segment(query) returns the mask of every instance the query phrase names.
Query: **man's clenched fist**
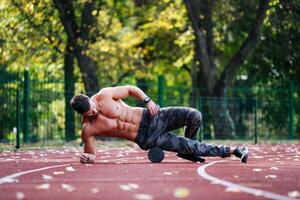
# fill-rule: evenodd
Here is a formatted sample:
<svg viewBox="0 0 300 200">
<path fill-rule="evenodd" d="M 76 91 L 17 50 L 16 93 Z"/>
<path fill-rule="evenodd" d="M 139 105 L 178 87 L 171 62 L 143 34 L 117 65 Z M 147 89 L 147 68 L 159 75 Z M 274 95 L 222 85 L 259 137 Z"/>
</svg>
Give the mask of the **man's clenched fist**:
<svg viewBox="0 0 300 200">
<path fill-rule="evenodd" d="M 96 156 L 92 154 L 87 153 L 83 153 L 80 157 L 80 162 L 83 163 L 94 163 L 96 158 Z"/>
</svg>

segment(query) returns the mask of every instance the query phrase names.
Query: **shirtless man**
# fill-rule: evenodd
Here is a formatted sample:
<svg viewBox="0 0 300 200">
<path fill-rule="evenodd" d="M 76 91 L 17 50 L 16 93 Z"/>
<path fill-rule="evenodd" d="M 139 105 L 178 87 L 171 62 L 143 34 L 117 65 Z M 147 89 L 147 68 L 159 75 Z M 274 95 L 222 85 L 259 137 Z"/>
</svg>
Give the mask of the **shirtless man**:
<svg viewBox="0 0 300 200">
<path fill-rule="evenodd" d="M 94 162 L 96 157 L 96 144 L 95 135 L 102 136 L 122 138 L 132 141 L 138 144 L 141 149 L 148 150 L 153 147 L 157 146 L 164 150 L 168 151 L 177 152 L 177 156 L 194 161 L 199 161 L 200 156 L 213 156 L 228 157 L 234 155 L 240 158 L 242 162 L 246 163 L 248 156 L 248 148 L 232 148 L 228 146 L 218 146 L 195 141 L 197 132 L 201 124 L 202 116 L 198 110 L 192 108 L 182 107 L 168 107 L 160 109 L 142 90 L 134 86 L 120 86 L 104 88 L 90 98 L 83 94 L 75 95 L 72 99 L 70 103 L 74 110 L 83 115 L 83 124 L 81 137 L 84 143 L 84 152 L 79 159 L 83 163 L 87 163 Z M 128 106 L 121 100 L 129 96 L 132 96 L 145 103 L 146 108 Z M 186 126 L 184 137 L 177 136 L 169 131 L 180 128 Z"/>
</svg>

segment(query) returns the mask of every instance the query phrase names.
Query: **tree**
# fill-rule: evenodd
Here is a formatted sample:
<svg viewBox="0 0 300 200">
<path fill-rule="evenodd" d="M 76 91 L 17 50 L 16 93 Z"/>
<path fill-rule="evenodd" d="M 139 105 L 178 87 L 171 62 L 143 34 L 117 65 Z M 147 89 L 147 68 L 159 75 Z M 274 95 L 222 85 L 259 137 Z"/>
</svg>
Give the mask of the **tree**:
<svg viewBox="0 0 300 200">
<path fill-rule="evenodd" d="M 214 97 L 212 101 L 211 111 L 213 115 L 213 122 L 217 139 L 218 138 L 223 138 L 234 135 L 234 125 L 230 116 L 224 100 L 226 90 L 234 81 L 237 74 L 243 63 L 248 57 L 258 43 L 259 37 L 268 8 L 270 0 L 260 0 L 256 16 L 250 29 L 247 34 L 247 36 L 239 48 L 235 51 L 226 64 L 222 66 L 216 61 L 215 38 L 214 30 L 215 20 L 213 13 L 215 7 L 217 3 L 223 3 L 222 1 L 217 2 L 214 0 L 184 0 L 185 4 L 188 11 L 188 15 L 193 28 L 195 37 L 194 41 L 195 51 L 195 59 L 197 62 L 194 67 L 193 82 L 194 84 L 204 86 L 207 88 L 207 92 L 203 95 Z M 200 94 L 198 90 L 194 89 L 194 95 Z"/>
<path fill-rule="evenodd" d="M 290 107 L 291 84 L 295 84 L 293 98 L 295 102 L 299 101 L 300 75 L 300 45 L 299 39 L 300 35 L 300 0 L 283 0 L 281 1 L 272 1 L 272 6 L 270 9 L 270 14 L 267 20 L 265 20 L 265 25 L 261 35 L 261 39 L 263 42 L 258 45 L 255 52 L 245 64 L 239 75 L 246 77 L 246 80 L 240 80 L 238 86 L 247 87 L 250 85 L 254 85 L 260 87 L 268 87 L 268 94 L 264 93 L 262 100 L 265 99 L 273 105 L 263 110 L 264 116 L 266 126 L 274 130 L 276 135 L 284 135 L 288 138 L 289 127 L 286 125 L 290 123 L 290 113 L 293 106 Z M 295 118 L 294 122 L 297 130 L 294 132 L 299 133 L 300 127 L 298 122 L 299 118 L 300 108 L 299 105 L 295 107 Z M 280 117 L 276 115 L 276 113 L 280 113 Z"/>
<path fill-rule="evenodd" d="M 13 0 L 11 3 L 20 13 L 22 17 L 20 24 L 23 20 L 23 22 L 27 23 L 34 31 L 38 35 L 37 40 L 43 40 L 44 37 L 47 42 L 54 52 L 64 56 L 64 66 L 63 70 L 64 74 L 64 82 L 65 112 L 65 137 L 67 140 L 71 140 L 75 139 L 74 113 L 75 112 L 71 108 L 69 103 L 74 93 L 75 89 L 74 66 L 74 58 L 73 51 L 70 51 L 71 47 L 70 41 L 66 41 L 66 45 L 64 49 L 60 44 L 62 44 L 64 40 L 64 36 L 59 32 L 58 32 L 54 22 L 56 20 L 50 20 L 53 15 L 54 9 L 52 4 L 48 2 L 44 2 L 44 4 L 34 3 L 24 1 L 22 2 Z M 32 9 L 26 10 L 27 7 L 31 7 Z"/>
<path fill-rule="evenodd" d="M 100 4 L 95 1 L 87 1 L 85 2 L 81 11 L 80 19 L 81 20 L 77 19 L 75 14 L 76 10 L 74 8 L 73 2 L 69 0 L 66 1 L 62 0 L 53 0 L 55 6 L 58 12 L 63 26 L 68 39 L 68 44 L 69 50 L 73 52 L 78 62 L 85 88 L 88 94 L 96 93 L 99 89 L 99 85 L 96 70 L 96 62 L 89 56 L 85 53 L 87 52 L 89 43 L 92 41 L 91 34 L 92 31 L 96 32 L 95 28 L 93 29 L 95 21 L 95 16 L 97 15 Z M 77 23 L 80 21 L 81 24 Z M 78 7 L 81 5 L 77 5 Z"/>
</svg>

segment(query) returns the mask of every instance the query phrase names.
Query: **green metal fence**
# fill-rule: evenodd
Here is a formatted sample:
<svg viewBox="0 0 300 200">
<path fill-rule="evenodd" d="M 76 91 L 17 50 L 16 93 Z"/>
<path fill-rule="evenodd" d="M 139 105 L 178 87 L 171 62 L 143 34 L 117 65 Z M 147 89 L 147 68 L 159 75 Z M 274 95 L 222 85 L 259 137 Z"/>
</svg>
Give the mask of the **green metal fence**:
<svg viewBox="0 0 300 200">
<path fill-rule="evenodd" d="M 147 94 L 153 98 L 161 107 L 170 106 L 190 106 L 190 101 L 192 97 L 196 102 L 194 107 L 201 111 L 203 116 L 203 124 L 199 133 L 198 140 L 215 139 L 217 128 L 224 126 L 225 120 L 215 120 L 229 115 L 235 135 L 231 139 L 244 139 L 256 141 L 265 141 L 271 139 L 299 139 L 298 133 L 300 128 L 298 124 L 299 119 L 300 107 L 298 98 L 299 91 L 295 89 L 293 82 L 284 88 L 236 88 L 228 89 L 226 99 L 220 99 L 213 97 L 191 96 L 191 87 L 185 86 L 168 86 L 161 75 L 157 80 L 147 83 Z M 18 132 L 20 133 L 20 144 L 27 143 L 33 144 L 36 143 L 42 143 L 49 144 L 53 141 L 66 141 L 68 138 L 66 127 L 72 128 L 68 130 L 74 130 L 73 139 L 80 138 L 81 116 L 72 113 L 65 101 L 66 95 L 72 96 L 73 94 L 68 91 L 64 91 L 64 81 L 35 81 L 30 79 L 27 71 L 23 74 L 14 79 L 0 81 L 0 144 L 7 144 L 13 146 L 18 146 L 17 140 Z M 76 93 L 83 91 L 83 83 L 76 83 Z M 125 101 L 132 105 L 139 105 L 133 98 Z M 226 112 L 219 112 L 222 106 L 226 108 Z M 182 130 L 175 132 L 182 135 Z M 69 117 L 65 117 L 67 112 Z"/>
<path fill-rule="evenodd" d="M 0 139 L 0 143 L 16 145 L 17 125 L 17 86 L 16 84 L 6 83 L 3 82 L 0 91 Z"/>
</svg>

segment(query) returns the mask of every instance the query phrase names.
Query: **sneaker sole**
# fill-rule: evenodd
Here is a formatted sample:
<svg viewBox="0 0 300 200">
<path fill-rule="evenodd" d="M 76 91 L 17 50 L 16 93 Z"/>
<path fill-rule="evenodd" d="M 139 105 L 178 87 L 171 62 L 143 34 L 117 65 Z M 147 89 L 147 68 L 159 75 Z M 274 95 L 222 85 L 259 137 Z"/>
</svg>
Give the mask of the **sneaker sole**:
<svg viewBox="0 0 300 200">
<path fill-rule="evenodd" d="M 244 151 L 243 149 L 243 154 L 241 158 L 241 162 L 246 163 L 247 163 L 249 151 L 247 147 L 245 147 Z"/>
</svg>

